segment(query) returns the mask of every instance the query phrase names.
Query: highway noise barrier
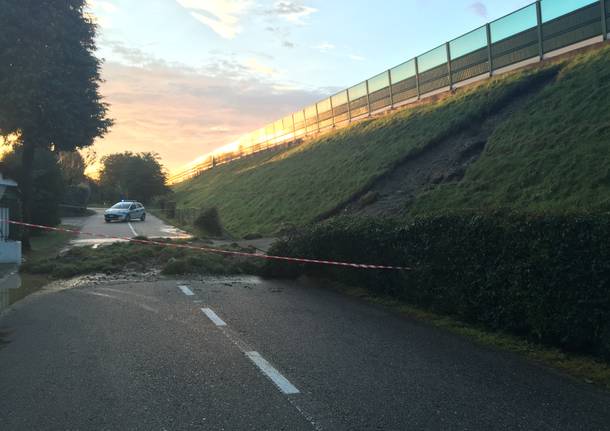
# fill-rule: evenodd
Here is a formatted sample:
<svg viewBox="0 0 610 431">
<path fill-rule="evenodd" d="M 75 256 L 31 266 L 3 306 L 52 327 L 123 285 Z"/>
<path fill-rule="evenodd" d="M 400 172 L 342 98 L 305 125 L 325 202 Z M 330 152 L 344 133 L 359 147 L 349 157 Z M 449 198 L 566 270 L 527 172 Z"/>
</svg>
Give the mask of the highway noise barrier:
<svg viewBox="0 0 610 431">
<path fill-rule="evenodd" d="M 376 265 L 354 263 L 290 257 L 280 256 L 225 250 L 216 248 L 195 246 L 186 244 L 176 244 L 150 240 L 90 233 L 72 229 L 59 228 L 48 226 L 8 220 L 7 222 L 12 225 L 20 226 L 49 231 L 71 233 L 120 241 L 124 241 L 157 246 L 177 248 L 192 250 L 224 255 L 229 255 L 261 259 L 290 262 L 297 264 L 301 263 L 340 267 L 374 270 L 411 271 L 413 268 L 398 266 Z M 1 222 L 7 220 L 0 220 Z"/>
</svg>

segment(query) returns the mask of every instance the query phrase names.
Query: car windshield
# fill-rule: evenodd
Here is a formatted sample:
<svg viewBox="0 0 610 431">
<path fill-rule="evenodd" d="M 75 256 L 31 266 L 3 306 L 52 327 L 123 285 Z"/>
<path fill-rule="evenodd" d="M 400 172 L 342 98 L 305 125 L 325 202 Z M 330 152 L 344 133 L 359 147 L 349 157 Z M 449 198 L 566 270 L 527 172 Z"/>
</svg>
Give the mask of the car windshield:
<svg viewBox="0 0 610 431">
<path fill-rule="evenodd" d="M 113 209 L 129 209 L 131 205 L 131 203 L 130 203 L 120 202 L 122 203 L 118 203 L 111 207 Z"/>
</svg>

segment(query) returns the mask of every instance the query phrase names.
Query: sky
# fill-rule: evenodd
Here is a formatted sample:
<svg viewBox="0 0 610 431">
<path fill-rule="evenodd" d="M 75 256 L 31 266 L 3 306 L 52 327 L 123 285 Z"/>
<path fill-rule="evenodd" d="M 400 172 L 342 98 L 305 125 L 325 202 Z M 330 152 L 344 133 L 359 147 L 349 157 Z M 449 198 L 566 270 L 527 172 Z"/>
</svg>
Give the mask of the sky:
<svg viewBox="0 0 610 431">
<path fill-rule="evenodd" d="M 527 0 L 139 0 L 89 0 L 89 11 L 98 23 L 98 56 L 104 60 L 102 94 L 110 106 L 110 115 L 116 123 L 111 132 L 94 144 L 98 156 L 128 150 L 136 152 L 151 151 L 158 153 L 169 172 L 174 173 L 195 159 L 228 144 L 243 135 L 385 70 L 532 2 Z"/>
</svg>

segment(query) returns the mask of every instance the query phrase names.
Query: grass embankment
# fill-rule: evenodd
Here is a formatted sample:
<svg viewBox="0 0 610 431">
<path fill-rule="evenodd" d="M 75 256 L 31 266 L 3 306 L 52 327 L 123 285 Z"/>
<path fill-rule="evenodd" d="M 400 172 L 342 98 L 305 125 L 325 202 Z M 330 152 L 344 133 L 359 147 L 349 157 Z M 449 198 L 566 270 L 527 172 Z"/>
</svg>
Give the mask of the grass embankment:
<svg viewBox="0 0 610 431">
<path fill-rule="evenodd" d="M 374 180 L 386 174 L 405 158 L 446 137 L 475 124 L 518 94 L 522 94 L 549 76 L 553 71 L 546 67 L 542 70 L 526 71 L 487 81 L 475 88 L 458 92 L 455 96 L 433 103 L 408 109 L 377 119 L 365 121 L 285 151 L 256 155 L 203 173 L 200 177 L 175 186 L 176 197 L 179 207 L 218 207 L 221 220 L 227 230 L 237 236 L 254 233 L 273 234 L 286 224 L 304 225 L 329 212 L 366 190 Z"/>
<path fill-rule="evenodd" d="M 167 241 L 167 246 L 136 243 L 116 243 L 94 249 L 90 247 L 74 247 L 61 256 L 49 257 L 28 263 L 21 268 L 24 273 L 45 275 L 55 279 L 64 279 L 86 274 L 113 274 L 131 272 L 143 272 L 160 267 L 163 275 L 191 274 L 212 275 L 247 274 L 258 274 L 263 264 L 256 259 L 252 259 L 221 255 L 201 251 L 178 248 L 171 246 L 178 244 L 187 244 L 185 241 Z M 225 249 L 254 252 L 254 250 L 245 250 L 235 246 Z M 207 245 L 197 242 L 189 242 L 188 245 L 203 246 Z"/>
<path fill-rule="evenodd" d="M 464 178 L 458 183 L 440 185 L 417 199 L 411 209 L 414 214 L 431 213 L 453 209 L 491 209 L 502 207 L 520 210 L 564 212 L 586 209 L 596 211 L 610 211 L 610 46 L 577 57 L 564 63 L 556 81 L 549 85 L 522 110 L 518 112 L 496 129 L 480 159 L 468 169 Z"/>
</svg>

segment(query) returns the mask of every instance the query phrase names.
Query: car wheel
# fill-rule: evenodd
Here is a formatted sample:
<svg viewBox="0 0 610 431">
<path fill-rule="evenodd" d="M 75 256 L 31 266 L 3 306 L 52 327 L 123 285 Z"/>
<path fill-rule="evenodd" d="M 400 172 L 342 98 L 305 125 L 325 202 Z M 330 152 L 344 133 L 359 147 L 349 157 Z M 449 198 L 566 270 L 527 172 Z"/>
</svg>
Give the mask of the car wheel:
<svg viewBox="0 0 610 431">
<path fill-rule="evenodd" d="M 146 214 L 144 213 L 143 213 L 140 219 L 143 223 L 144 222 L 146 218 Z"/>
</svg>

